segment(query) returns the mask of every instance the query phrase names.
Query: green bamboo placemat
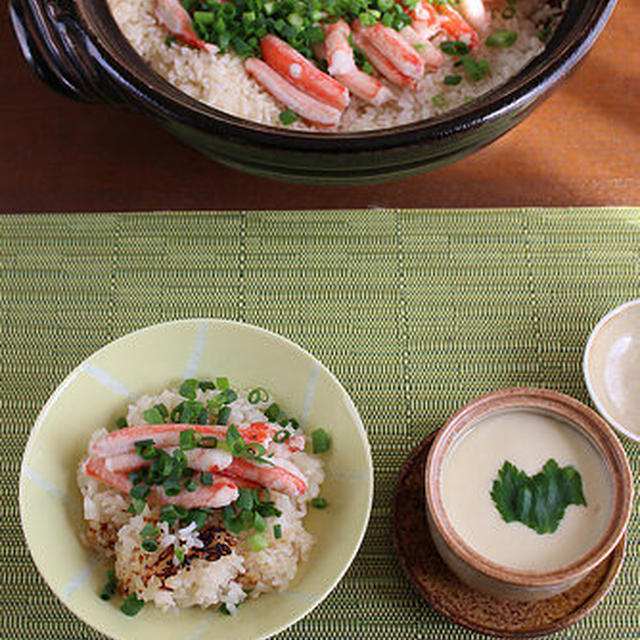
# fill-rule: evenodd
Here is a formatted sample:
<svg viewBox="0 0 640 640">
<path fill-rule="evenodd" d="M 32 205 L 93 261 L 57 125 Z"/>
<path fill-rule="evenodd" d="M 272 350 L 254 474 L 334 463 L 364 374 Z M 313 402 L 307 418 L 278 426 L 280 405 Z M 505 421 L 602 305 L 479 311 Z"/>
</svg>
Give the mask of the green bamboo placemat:
<svg viewBox="0 0 640 640">
<path fill-rule="evenodd" d="M 375 498 L 369 529 L 355 562 L 333 594 L 309 616 L 282 634 L 281 638 L 400 638 L 470 640 L 484 637 L 452 624 L 424 603 L 407 583 L 391 548 L 389 510 L 393 482 L 406 456 L 425 434 L 439 427 L 458 407 L 475 396 L 506 385 L 548 386 L 589 402 L 581 372 L 581 355 L 590 329 L 607 310 L 640 294 L 640 209 L 532 210 L 466 211 L 368 211 L 189 213 L 22 216 L 0 216 L 0 420 L 2 441 L 0 462 L 2 557 L 0 604 L 3 638 L 101 638 L 72 615 L 51 594 L 33 566 L 20 529 L 17 496 L 19 464 L 31 425 L 49 394 L 73 367 L 104 343 L 150 323 L 195 316 L 231 318 L 273 329 L 312 351 L 341 379 L 360 409 L 371 442 L 375 469 Z M 626 562 L 612 592 L 591 616 L 552 637 L 570 640 L 637 640 L 640 636 L 640 517 L 636 506 L 629 531 Z M 624 442 L 636 477 L 640 477 L 638 446 Z"/>
</svg>

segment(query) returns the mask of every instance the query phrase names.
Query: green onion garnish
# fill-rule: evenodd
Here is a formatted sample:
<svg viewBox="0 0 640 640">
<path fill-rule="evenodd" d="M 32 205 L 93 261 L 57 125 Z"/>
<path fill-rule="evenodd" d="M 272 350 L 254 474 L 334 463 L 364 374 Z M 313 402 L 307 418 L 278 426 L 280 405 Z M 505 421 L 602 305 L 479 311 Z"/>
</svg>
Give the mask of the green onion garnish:
<svg viewBox="0 0 640 640">
<path fill-rule="evenodd" d="M 203 436 L 199 441 L 197 446 L 201 448 L 216 448 L 218 443 L 217 439 L 212 436 Z"/>
<path fill-rule="evenodd" d="M 497 30 L 486 38 L 486 45 L 492 47 L 510 47 L 517 41 L 517 34 L 515 31 L 501 30 Z"/>
<path fill-rule="evenodd" d="M 287 441 L 291 436 L 291 435 L 287 430 L 283 429 L 279 431 L 273 436 L 273 441 L 277 443 L 283 443 Z"/>
<path fill-rule="evenodd" d="M 199 389 L 203 391 L 212 390 L 216 388 L 215 383 L 211 381 L 207 381 L 203 380 L 198 383 L 198 385 Z"/>
<path fill-rule="evenodd" d="M 196 391 L 198 388 L 199 384 L 198 380 L 194 379 L 188 379 L 183 381 L 179 389 L 180 395 L 186 398 L 191 400 L 195 400 L 196 396 Z"/>
<path fill-rule="evenodd" d="M 277 539 L 281 539 L 282 535 L 282 529 L 280 524 L 276 524 L 273 528 L 274 538 Z"/>
<path fill-rule="evenodd" d="M 462 80 L 462 76 L 458 75 L 449 75 L 444 78 L 444 84 L 447 85 L 454 86 L 460 84 L 461 80 Z"/>
<path fill-rule="evenodd" d="M 168 417 L 168 411 L 163 404 L 158 404 L 153 407 L 143 412 L 143 417 L 147 423 L 151 425 L 156 424 L 161 424 L 165 422 L 165 418 Z"/>
<path fill-rule="evenodd" d="M 247 543 L 251 551 L 258 552 L 268 548 L 269 544 L 267 539 L 263 533 L 257 533 L 252 535 L 247 539 Z"/>
<path fill-rule="evenodd" d="M 312 450 L 314 454 L 319 454 L 327 452 L 330 448 L 330 440 L 329 436 L 325 430 L 321 428 L 317 428 L 311 432 L 312 444 Z"/>
<path fill-rule="evenodd" d="M 142 549 L 149 553 L 157 551 L 158 547 L 158 542 L 151 538 L 147 538 L 142 541 L 141 545 Z"/>
<path fill-rule="evenodd" d="M 144 606 L 144 600 L 140 600 L 135 593 L 130 593 L 126 598 L 120 608 L 123 613 L 128 616 L 134 616 L 139 613 Z"/>
<path fill-rule="evenodd" d="M 196 444 L 196 432 L 192 429 L 188 429 L 180 432 L 179 439 L 179 446 L 182 451 L 191 450 L 195 448 Z"/>
<path fill-rule="evenodd" d="M 117 588 L 117 581 L 114 569 L 107 570 L 107 581 L 102 590 L 100 594 L 100 598 L 105 601 L 109 600 L 116 592 Z"/>
<path fill-rule="evenodd" d="M 328 505 L 328 503 L 325 498 L 321 497 L 317 497 L 312 499 L 310 503 L 312 507 L 316 508 L 317 509 L 325 509 Z"/>
<path fill-rule="evenodd" d="M 192 479 L 190 479 L 184 484 L 184 488 L 189 492 L 192 492 L 196 491 L 198 486 L 196 482 Z"/>
<path fill-rule="evenodd" d="M 183 564 L 185 557 L 185 550 L 180 547 L 174 547 L 174 555 L 177 560 L 178 560 L 179 564 Z"/>
<path fill-rule="evenodd" d="M 141 530 L 140 534 L 142 538 L 148 538 L 157 536 L 159 534 L 159 530 L 151 523 L 147 523 L 143 529 Z"/>
<path fill-rule="evenodd" d="M 281 415 L 281 411 L 277 403 L 273 403 L 263 412 L 269 421 L 273 422 L 278 420 Z"/>
<path fill-rule="evenodd" d="M 150 492 L 150 488 L 142 483 L 140 483 L 133 486 L 130 491 L 130 496 L 137 499 L 144 500 L 147 498 Z"/>
<path fill-rule="evenodd" d="M 132 497 L 130 506 L 128 511 L 137 514 L 135 515 L 140 515 L 144 510 L 146 504 L 145 500 L 136 497 Z"/>
<path fill-rule="evenodd" d="M 125 417 L 120 417 L 116 420 L 115 424 L 118 429 L 128 428 L 128 424 L 127 421 Z"/>
<path fill-rule="evenodd" d="M 259 512 L 255 512 L 253 519 L 253 528 L 259 532 L 263 532 L 266 526 L 265 519 L 261 516 Z"/>
<path fill-rule="evenodd" d="M 216 424 L 219 425 L 226 425 L 228 421 L 231 412 L 231 408 L 227 406 L 220 408 L 217 415 Z"/>
<path fill-rule="evenodd" d="M 181 490 L 180 485 L 178 481 L 175 477 L 170 477 L 165 480 L 163 484 L 165 494 L 168 496 L 174 496 L 179 494 Z"/>
<path fill-rule="evenodd" d="M 213 474 L 208 472 L 202 472 L 200 475 L 200 483 L 205 486 L 211 486 L 213 483 Z"/>
<path fill-rule="evenodd" d="M 152 439 L 146 439 L 142 440 L 139 440 L 134 442 L 134 446 L 137 448 L 144 448 L 155 445 L 154 444 L 154 440 Z"/>
<path fill-rule="evenodd" d="M 221 604 L 218 610 L 222 615 L 230 616 L 231 614 L 226 605 L 227 604 Z"/>
<path fill-rule="evenodd" d="M 290 125 L 298 120 L 299 116 L 295 112 L 290 109 L 286 109 L 279 113 L 279 121 L 286 126 Z"/>
<path fill-rule="evenodd" d="M 432 97 L 432 102 L 433 104 L 436 108 L 441 109 L 445 107 L 446 105 L 446 101 L 445 97 L 441 94 L 435 95 L 437 96 Z"/>
<path fill-rule="evenodd" d="M 440 49 L 445 53 L 449 55 L 463 55 L 468 54 L 470 50 L 469 47 L 466 43 L 459 41 L 445 41 L 440 44 Z"/>
<path fill-rule="evenodd" d="M 223 391 L 229 388 L 229 383 L 227 378 L 225 377 L 217 377 L 216 380 L 216 387 L 221 391 Z"/>
<path fill-rule="evenodd" d="M 248 392 L 248 401 L 252 404 L 256 404 L 261 401 L 265 402 L 269 400 L 269 394 L 264 388 L 258 387 Z"/>
<path fill-rule="evenodd" d="M 512 19 L 516 12 L 516 10 L 513 6 L 509 6 L 502 10 L 501 15 L 503 19 Z"/>
</svg>

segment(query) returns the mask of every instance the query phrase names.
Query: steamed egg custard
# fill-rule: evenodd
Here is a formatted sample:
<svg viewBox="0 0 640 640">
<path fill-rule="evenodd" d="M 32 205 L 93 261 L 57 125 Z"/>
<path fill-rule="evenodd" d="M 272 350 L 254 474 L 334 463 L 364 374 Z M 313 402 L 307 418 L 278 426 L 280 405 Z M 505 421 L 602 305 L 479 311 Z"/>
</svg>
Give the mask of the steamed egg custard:
<svg viewBox="0 0 640 640">
<path fill-rule="evenodd" d="M 604 461 L 589 440 L 569 423 L 548 413 L 526 409 L 512 409 L 483 418 L 456 444 L 443 463 L 441 483 L 444 507 L 451 524 L 466 544 L 489 561 L 517 570 L 542 572 L 553 571 L 578 559 L 594 546 L 603 532 L 611 514 L 613 489 Z M 505 500 L 511 490 L 516 512 L 532 514 L 521 522 L 515 514 L 507 523 Z M 544 485 L 545 502 L 535 490 L 534 484 Z M 565 495 L 571 496 L 563 502 Z"/>
</svg>

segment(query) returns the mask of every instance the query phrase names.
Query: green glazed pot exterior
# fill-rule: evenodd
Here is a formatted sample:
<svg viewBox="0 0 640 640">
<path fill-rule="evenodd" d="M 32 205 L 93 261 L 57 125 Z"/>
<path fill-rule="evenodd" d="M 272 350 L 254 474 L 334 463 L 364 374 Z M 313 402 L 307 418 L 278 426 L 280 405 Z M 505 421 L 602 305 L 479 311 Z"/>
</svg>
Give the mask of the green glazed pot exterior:
<svg viewBox="0 0 640 640">
<path fill-rule="evenodd" d="M 236 169 L 263 176 L 296 182 L 331 185 L 373 183 L 429 171 L 458 160 L 489 144 L 515 126 L 561 82 L 586 54 L 604 27 L 616 4 L 616 0 L 571 0 L 560 24 L 544 51 L 506 83 L 474 101 L 435 118 L 388 129 L 355 133 L 321 133 L 299 132 L 266 126 L 238 118 L 194 100 L 171 85 L 152 70 L 138 55 L 119 30 L 104 0 L 9 0 L 12 26 L 25 59 L 43 81 L 59 92 L 79 100 L 113 103 L 143 113 L 181 140 L 211 158 Z"/>
</svg>

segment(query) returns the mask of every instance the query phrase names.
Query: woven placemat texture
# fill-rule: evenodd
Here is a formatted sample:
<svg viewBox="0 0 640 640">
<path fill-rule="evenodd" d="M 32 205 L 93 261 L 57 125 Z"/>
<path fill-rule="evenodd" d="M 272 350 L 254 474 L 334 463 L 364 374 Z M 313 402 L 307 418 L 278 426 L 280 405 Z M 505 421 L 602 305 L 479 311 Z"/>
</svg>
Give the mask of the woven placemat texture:
<svg viewBox="0 0 640 640">
<path fill-rule="evenodd" d="M 0 612 L 3 637 L 32 639 L 101 638 L 58 603 L 33 566 L 20 527 L 17 490 L 20 460 L 31 427 L 43 403 L 68 372 L 99 347 L 128 332 L 159 321 L 198 316 L 230 318 L 270 328 L 307 348 L 330 368 L 344 384 L 360 410 L 371 441 L 375 471 L 375 497 L 370 525 L 358 556 L 339 586 L 315 611 L 279 637 L 284 638 L 385 638 L 470 640 L 484 637 L 449 622 L 415 595 L 393 554 L 390 533 L 390 501 L 394 480 L 408 454 L 424 435 L 441 426 L 456 409 L 477 395 L 505 386 L 528 385 L 551 387 L 589 403 L 581 371 L 582 352 L 590 329 L 607 310 L 640 294 L 640 209 L 469 211 L 366 211 L 189 213 L 23 216 L 0 216 L 0 444 L 1 530 Z M 591 616 L 552 637 L 570 640 L 637 640 L 640 636 L 640 518 L 636 498 L 624 568 L 613 590 Z M 624 441 L 632 465 L 638 488 L 640 447 Z"/>
</svg>

